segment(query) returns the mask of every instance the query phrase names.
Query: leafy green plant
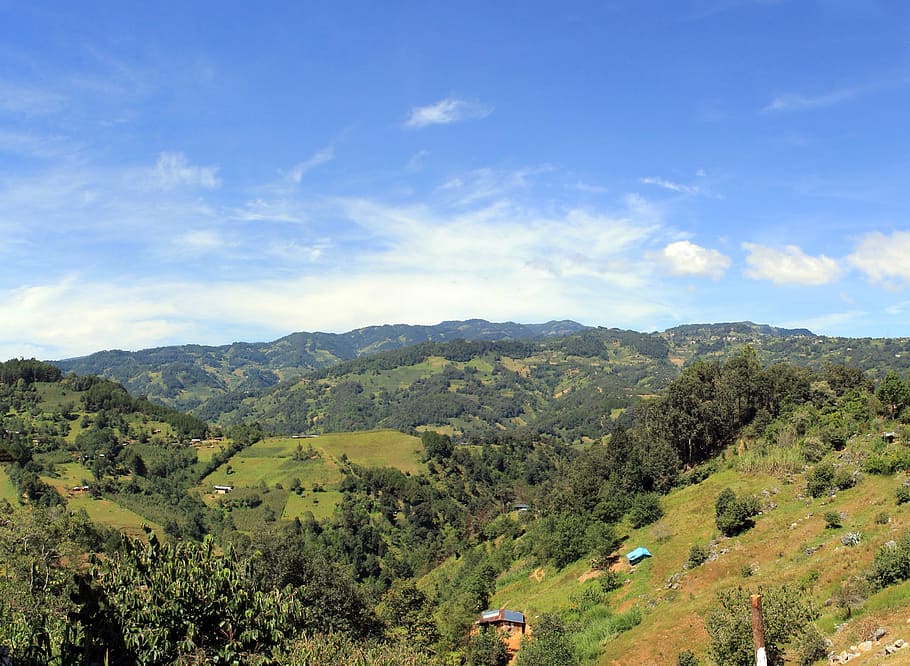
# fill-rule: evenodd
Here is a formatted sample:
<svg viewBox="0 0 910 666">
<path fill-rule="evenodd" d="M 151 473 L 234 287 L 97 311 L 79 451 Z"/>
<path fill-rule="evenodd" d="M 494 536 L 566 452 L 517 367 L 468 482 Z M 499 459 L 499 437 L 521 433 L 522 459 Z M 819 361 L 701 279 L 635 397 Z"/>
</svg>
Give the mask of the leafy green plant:
<svg viewBox="0 0 910 666">
<path fill-rule="evenodd" d="M 706 620 L 706 628 L 710 637 L 709 654 L 716 663 L 726 666 L 753 666 L 755 658 L 752 639 L 751 609 L 749 595 L 744 589 L 722 591 L 718 596 L 718 603 Z M 818 617 L 818 612 L 805 595 L 795 588 L 784 586 L 762 590 L 762 602 L 768 663 L 772 666 L 778 666 L 783 663 L 783 645 L 799 634 L 807 624 Z"/>
<path fill-rule="evenodd" d="M 833 464 L 826 462 L 822 462 L 817 464 L 814 468 L 807 473 L 806 477 L 808 493 L 815 498 L 821 497 L 829 493 L 834 485 L 835 470 Z"/>
<path fill-rule="evenodd" d="M 699 666 L 700 663 L 698 657 L 691 650 L 684 650 L 677 655 L 677 666 Z"/>
<path fill-rule="evenodd" d="M 686 564 L 691 569 L 699 566 L 708 560 L 709 554 L 706 548 L 700 544 L 693 544 L 690 548 Z"/>
<path fill-rule="evenodd" d="M 842 517 L 840 513 L 835 511 L 829 511 L 824 513 L 824 517 L 826 529 L 834 529 L 842 527 Z"/>
<path fill-rule="evenodd" d="M 753 517 L 759 513 L 760 507 L 757 498 L 750 496 L 738 497 L 732 489 L 726 488 L 719 495 L 715 503 L 716 525 L 724 536 L 733 536 L 751 528 L 754 524 Z"/>
</svg>

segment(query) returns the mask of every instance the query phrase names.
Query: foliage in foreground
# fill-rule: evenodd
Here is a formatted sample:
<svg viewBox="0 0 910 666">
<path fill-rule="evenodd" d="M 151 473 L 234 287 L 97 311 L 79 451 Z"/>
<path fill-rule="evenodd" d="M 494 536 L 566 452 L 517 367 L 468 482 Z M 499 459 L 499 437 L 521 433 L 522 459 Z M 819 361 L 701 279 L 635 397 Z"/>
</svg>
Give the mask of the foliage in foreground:
<svg viewBox="0 0 910 666">
<path fill-rule="evenodd" d="M 717 606 L 705 621 L 710 640 L 709 654 L 716 663 L 725 666 L 752 666 L 755 658 L 753 644 L 751 622 L 751 606 L 748 592 L 740 588 L 719 593 Z M 763 589 L 762 605 L 768 663 L 772 666 L 783 664 L 783 647 L 803 631 L 819 615 L 817 610 L 800 590 L 787 586 Z"/>
</svg>

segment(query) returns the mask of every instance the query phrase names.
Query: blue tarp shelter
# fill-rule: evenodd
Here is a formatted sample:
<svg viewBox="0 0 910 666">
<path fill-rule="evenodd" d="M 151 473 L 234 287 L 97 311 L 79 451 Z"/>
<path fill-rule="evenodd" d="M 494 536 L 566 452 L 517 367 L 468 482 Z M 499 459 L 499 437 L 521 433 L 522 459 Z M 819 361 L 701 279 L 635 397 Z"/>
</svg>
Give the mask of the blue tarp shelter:
<svg viewBox="0 0 910 666">
<path fill-rule="evenodd" d="M 636 565 L 646 557 L 652 557 L 651 553 L 646 548 L 642 547 L 638 547 L 626 555 L 630 565 Z"/>
</svg>

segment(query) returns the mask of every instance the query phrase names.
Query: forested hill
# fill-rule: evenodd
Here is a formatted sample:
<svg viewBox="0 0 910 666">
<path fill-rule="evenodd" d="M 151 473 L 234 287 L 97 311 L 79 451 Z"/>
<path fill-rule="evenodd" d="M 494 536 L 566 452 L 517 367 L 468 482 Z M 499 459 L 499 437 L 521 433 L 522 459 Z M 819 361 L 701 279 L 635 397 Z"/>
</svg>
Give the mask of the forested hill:
<svg viewBox="0 0 910 666">
<path fill-rule="evenodd" d="M 134 352 L 105 352 L 57 363 L 63 370 L 97 374 L 120 381 L 131 393 L 225 424 L 255 421 L 276 432 L 322 432 L 379 427 L 407 429 L 422 425 L 448 425 L 464 433 L 490 432 L 490 428 L 523 427 L 573 438 L 602 436 L 607 423 L 595 415 L 632 406 L 639 396 L 657 393 L 687 365 L 698 359 L 724 361 L 750 344 L 763 364 L 786 362 L 819 369 L 829 362 L 860 368 L 878 380 L 890 369 L 910 370 L 910 338 L 841 338 L 816 335 L 805 329 L 785 329 L 748 322 L 685 325 L 654 333 L 587 327 L 564 321 L 538 325 L 496 324 L 474 319 L 466 322 L 446 322 L 434 327 L 392 326 L 371 327 L 344 334 L 296 333 L 270 343 L 238 343 L 222 347 L 182 346 Z"/>
<path fill-rule="evenodd" d="M 194 409 L 211 398 L 231 390 L 249 391 L 259 389 L 355 358 L 387 350 L 393 350 L 429 341 L 470 340 L 538 339 L 575 333 L 586 327 L 573 321 L 552 321 L 541 324 L 493 323 L 478 318 L 464 321 L 446 321 L 434 326 L 388 325 L 366 327 L 339 334 L 315 332 L 297 332 L 270 342 L 253 343 L 241 342 L 219 346 L 187 345 L 162 347 L 132 352 L 118 350 L 102 351 L 87 356 L 52 362 L 66 372 L 103 376 L 120 382 L 134 395 L 145 395 L 158 402 L 183 410 Z"/>
<path fill-rule="evenodd" d="M 747 323 L 699 325 L 650 334 L 614 329 L 590 329 L 564 337 L 530 341 L 428 343 L 356 359 L 259 392 L 234 391 L 215 398 L 195 412 L 204 418 L 229 424 L 255 420 L 271 431 L 316 433 L 383 427 L 405 430 L 422 426 L 447 426 L 471 439 L 485 439 L 497 430 L 518 428 L 575 441 L 603 436 L 613 420 L 643 397 L 657 394 L 686 366 L 699 359 L 724 362 L 750 345 L 766 365 L 787 362 L 821 370 L 828 362 L 859 367 L 880 378 L 890 368 L 910 368 L 910 341 L 825 338 L 806 331 L 791 331 Z"/>
</svg>

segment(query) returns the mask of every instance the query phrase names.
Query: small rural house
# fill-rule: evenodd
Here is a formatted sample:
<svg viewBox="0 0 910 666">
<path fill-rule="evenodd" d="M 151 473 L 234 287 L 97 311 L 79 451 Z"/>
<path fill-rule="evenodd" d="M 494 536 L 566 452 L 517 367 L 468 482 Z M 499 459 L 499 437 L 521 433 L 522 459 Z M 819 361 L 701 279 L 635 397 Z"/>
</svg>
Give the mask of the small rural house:
<svg viewBox="0 0 910 666">
<path fill-rule="evenodd" d="M 648 549 L 640 546 L 630 552 L 626 556 L 630 565 L 634 566 L 641 562 L 644 558 L 652 556 Z"/>
<path fill-rule="evenodd" d="M 514 658 L 520 646 L 522 636 L 526 634 L 527 628 L 525 616 L 523 612 L 504 609 L 491 609 L 483 612 L 480 619 L 475 622 L 475 631 L 491 626 L 505 634 L 505 641 L 510 660 Z"/>
<path fill-rule="evenodd" d="M 233 491 L 234 487 L 229 485 L 215 485 L 214 488 L 215 492 L 219 494 L 225 494 L 229 493 Z"/>
</svg>

